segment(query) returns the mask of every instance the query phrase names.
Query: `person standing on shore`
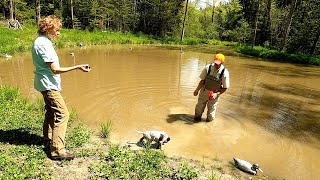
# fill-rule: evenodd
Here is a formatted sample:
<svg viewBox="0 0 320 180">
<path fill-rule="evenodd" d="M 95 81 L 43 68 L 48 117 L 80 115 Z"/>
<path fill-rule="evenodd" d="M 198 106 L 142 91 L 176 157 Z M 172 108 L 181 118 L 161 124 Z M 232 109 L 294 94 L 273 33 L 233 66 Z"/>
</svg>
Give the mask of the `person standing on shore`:
<svg viewBox="0 0 320 180">
<path fill-rule="evenodd" d="M 204 68 L 199 76 L 201 79 L 198 85 L 193 94 L 195 96 L 199 95 L 197 104 L 195 108 L 195 112 L 194 121 L 200 121 L 205 108 L 207 105 L 207 117 L 206 121 L 209 122 L 214 120 L 215 118 L 217 106 L 220 96 L 229 88 L 230 84 L 229 75 L 229 71 L 224 67 L 225 56 L 219 53 L 214 56 L 214 62 L 208 65 Z"/>
<path fill-rule="evenodd" d="M 43 125 L 43 132 L 45 148 L 50 148 L 50 153 L 48 152 L 49 158 L 53 160 L 71 160 L 75 158 L 74 155 L 67 152 L 65 146 L 65 137 L 69 116 L 69 112 L 61 93 L 61 79 L 60 74 L 78 69 L 84 72 L 89 72 L 91 69 L 88 64 L 84 64 L 67 67 L 60 67 L 59 58 L 53 46 L 52 40 L 56 39 L 60 34 L 60 30 L 62 26 L 61 20 L 53 16 L 48 16 L 39 20 L 38 25 L 38 36 L 34 42 L 32 48 L 32 55 L 33 63 L 35 67 L 34 88 L 42 94 L 45 104 L 46 113 L 45 114 L 45 119 Z"/>
</svg>

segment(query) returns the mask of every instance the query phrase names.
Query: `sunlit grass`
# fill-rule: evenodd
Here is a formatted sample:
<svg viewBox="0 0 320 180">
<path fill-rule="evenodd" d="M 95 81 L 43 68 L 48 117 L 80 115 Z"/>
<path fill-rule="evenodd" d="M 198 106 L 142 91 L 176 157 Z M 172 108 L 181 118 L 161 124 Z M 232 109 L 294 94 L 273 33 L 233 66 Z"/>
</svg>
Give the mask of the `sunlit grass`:
<svg viewBox="0 0 320 180">
<path fill-rule="evenodd" d="M 186 163 L 182 163 L 179 168 L 179 172 L 180 171 L 182 175 L 182 179 L 193 179 L 197 177 L 198 176 L 198 172 L 192 168 Z"/>
<path fill-rule="evenodd" d="M 265 59 L 266 60 L 273 60 L 286 62 L 290 62 L 304 64 L 320 65 L 320 58 L 319 56 L 315 56 L 304 54 L 294 54 L 288 53 L 284 51 L 279 51 L 266 48 L 259 46 L 252 47 L 250 46 L 239 46 L 237 49 L 238 52 L 249 55 Z"/>
<path fill-rule="evenodd" d="M 115 179 L 162 179 L 169 178 L 173 176 L 170 166 L 166 165 L 167 159 L 163 152 L 161 151 L 149 149 L 145 149 L 141 151 L 133 151 L 128 149 L 122 148 L 118 145 L 110 145 L 107 157 L 102 157 L 104 160 L 97 163 L 93 163 L 90 168 L 92 179 L 102 178 Z"/>
<path fill-rule="evenodd" d="M 101 123 L 100 127 L 101 127 L 100 137 L 105 138 L 109 137 L 110 134 L 112 130 L 112 124 L 110 120 L 106 121 L 102 123 Z"/>
</svg>

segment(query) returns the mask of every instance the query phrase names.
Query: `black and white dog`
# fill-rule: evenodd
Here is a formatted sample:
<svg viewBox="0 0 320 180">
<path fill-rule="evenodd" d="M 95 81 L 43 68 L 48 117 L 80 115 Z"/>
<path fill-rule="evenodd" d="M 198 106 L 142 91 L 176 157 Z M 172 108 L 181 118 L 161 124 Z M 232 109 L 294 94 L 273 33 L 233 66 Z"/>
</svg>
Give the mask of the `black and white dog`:
<svg viewBox="0 0 320 180">
<path fill-rule="evenodd" d="M 156 147 L 157 149 L 161 149 L 161 146 L 170 141 L 170 138 L 166 132 L 162 131 L 158 131 L 154 130 L 150 131 L 146 131 L 142 132 L 143 131 L 137 131 L 137 130 L 135 131 L 143 135 L 139 141 L 139 142 L 144 144 L 144 139 L 148 140 L 147 141 L 147 146 L 150 146 L 153 141 L 156 142 Z"/>
</svg>

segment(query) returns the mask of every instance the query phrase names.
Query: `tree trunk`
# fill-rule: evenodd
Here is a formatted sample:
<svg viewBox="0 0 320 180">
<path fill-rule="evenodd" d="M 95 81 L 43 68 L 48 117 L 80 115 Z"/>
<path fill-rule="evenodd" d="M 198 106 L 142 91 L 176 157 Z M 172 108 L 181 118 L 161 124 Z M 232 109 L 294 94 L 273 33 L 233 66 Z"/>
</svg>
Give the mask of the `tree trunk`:
<svg viewBox="0 0 320 180">
<path fill-rule="evenodd" d="M 16 14 L 17 10 L 16 5 L 16 0 L 12 0 L 13 12 L 13 20 L 16 21 Z"/>
<path fill-rule="evenodd" d="M 181 41 L 183 41 L 185 29 L 186 17 L 187 16 L 188 4 L 189 0 L 186 1 L 186 6 L 184 16 L 183 24 L 181 36 Z"/>
<path fill-rule="evenodd" d="M 70 0 L 71 12 L 71 17 L 72 29 L 74 29 L 74 18 L 73 5 L 73 0 Z"/>
<path fill-rule="evenodd" d="M 13 13 L 14 10 L 13 5 L 13 0 L 10 0 L 10 20 L 13 21 L 14 20 L 13 15 L 14 11 Z"/>
<path fill-rule="evenodd" d="M 207 20 L 207 16 L 206 13 L 207 9 L 206 8 L 202 11 L 204 11 L 204 16 L 203 20 L 206 25 Z"/>
<path fill-rule="evenodd" d="M 288 36 L 290 32 L 291 22 L 292 24 L 293 15 L 296 9 L 298 2 L 299 4 L 301 0 L 294 0 L 291 5 L 289 13 L 287 17 L 286 18 L 287 22 L 286 20 L 284 27 L 284 30 L 282 34 L 282 39 L 280 40 L 282 40 L 280 45 L 280 49 L 278 50 L 284 50 L 286 45 Z"/>
<path fill-rule="evenodd" d="M 146 33 L 146 27 L 147 29 L 146 24 L 146 1 L 144 1 L 144 14 L 143 12 L 144 16 L 143 18 L 144 26 L 144 30 Z"/>
<path fill-rule="evenodd" d="M 37 24 L 41 17 L 41 14 L 40 16 L 41 11 L 40 6 L 41 8 L 40 4 L 40 0 L 36 0 L 36 22 Z"/>
<path fill-rule="evenodd" d="M 318 31 L 315 39 L 311 48 L 311 52 L 310 50 L 311 54 L 314 54 L 316 50 L 317 44 L 320 38 L 320 24 L 318 30 Z"/>
<path fill-rule="evenodd" d="M 212 3 L 213 3 L 212 6 L 212 12 L 211 21 L 213 24 L 214 20 L 214 15 L 215 5 L 215 1 L 213 0 Z"/>
<path fill-rule="evenodd" d="M 252 46 L 255 46 L 256 38 L 257 31 L 258 25 L 259 14 L 260 8 L 260 0 L 258 0 L 258 5 L 255 19 L 255 23 L 254 34 L 252 44 Z"/>
<path fill-rule="evenodd" d="M 271 33 L 271 8 L 272 0 L 267 0 L 267 12 L 268 16 L 267 20 L 267 24 L 268 32 L 267 30 L 268 36 L 270 36 L 270 44 L 271 46 L 273 42 Z"/>
</svg>

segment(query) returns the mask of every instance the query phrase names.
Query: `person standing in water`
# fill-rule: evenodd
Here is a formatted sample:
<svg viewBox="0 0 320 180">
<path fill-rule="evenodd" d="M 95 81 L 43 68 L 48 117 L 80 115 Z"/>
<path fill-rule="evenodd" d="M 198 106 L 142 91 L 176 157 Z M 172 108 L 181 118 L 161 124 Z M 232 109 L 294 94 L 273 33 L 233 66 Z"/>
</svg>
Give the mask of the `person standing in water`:
<svg viewBox="0 0 320 180">
<path fill-rule="evenodd" d="M 219 99 L 222 94 L 229 88 L 230 84 L 229 75 L 229 71 L 224 67 L 225 56 L 219 53 L 214 56 L 214 62 L 208 65 L 204 68 L 199 76 L 201 79 L 198 85 L 193 94 L 196 96 L 199 94 L 197 105 L 195 107 L 195 114 L 194 119 L 196 122 L 201 120 L 202 115 L 206 106 L 207 106 L 207 116 L 206 121 L 209 122 L 214 120 L 216 115 L 216 111 Z"/>
<path fill-rule="evenodd" d="M 65 102 L 61 94 L 61 79 L 60 74 L 74 70 L 80 70 L 84 72 L 89 72 L 91 69 L 88 64 L 84 64 L 67 67 L 60 67 L 59 58 L 53 46 L 52 40 L 56 39 L 60 34 L 60 30 L 62 26 L 61 20 L 53 16 L 48 16 L 39 20 L 38 25 L 38 36 L 35 40 L 32 47 L 32 55 L 33 63 L 35 67 L 34 88 L 42 94 L 45 104 L 46 113 L 45 114 L 45 119 L 43 125 L 43 132 L 45 147 L 50 149 L 50 154 L 48 151 L 48 156 L 53 160 L 71 160 L 75 158 L 74 155 L 67 152 L 65 146 L 65 138 L 69 113 Z"/>
</svg>

